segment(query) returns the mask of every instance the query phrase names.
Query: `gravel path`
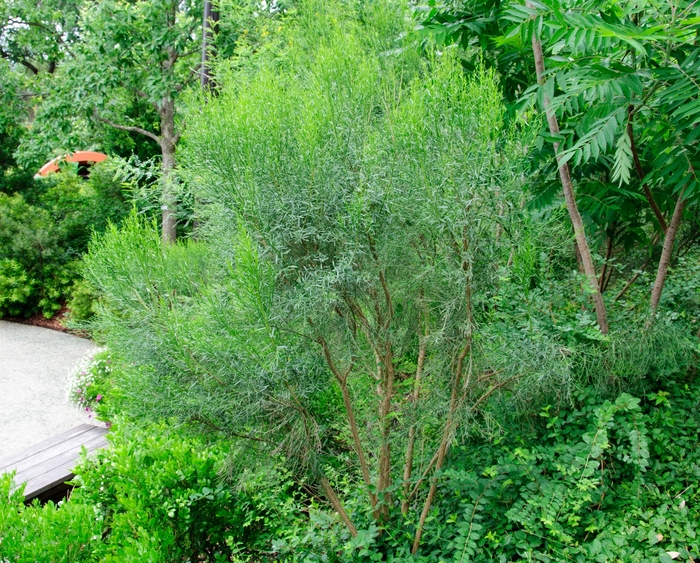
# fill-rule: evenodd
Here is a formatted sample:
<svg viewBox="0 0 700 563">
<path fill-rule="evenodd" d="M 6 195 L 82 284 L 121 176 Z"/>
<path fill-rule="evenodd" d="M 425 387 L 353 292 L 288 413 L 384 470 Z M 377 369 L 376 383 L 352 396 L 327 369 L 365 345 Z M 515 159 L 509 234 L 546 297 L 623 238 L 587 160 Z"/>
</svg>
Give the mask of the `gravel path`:
<svg viewBox="0 0 700 563">
<path fill-rule="evenodd" d="M 89 420 L 87 416 L 66 402 L 65 380 L 67 376 L 81 359 L 97 347 L 92 342 L 72 335 L 43 328 L 4 321 L 0 321 L 0 459 Z"/>
</svg>

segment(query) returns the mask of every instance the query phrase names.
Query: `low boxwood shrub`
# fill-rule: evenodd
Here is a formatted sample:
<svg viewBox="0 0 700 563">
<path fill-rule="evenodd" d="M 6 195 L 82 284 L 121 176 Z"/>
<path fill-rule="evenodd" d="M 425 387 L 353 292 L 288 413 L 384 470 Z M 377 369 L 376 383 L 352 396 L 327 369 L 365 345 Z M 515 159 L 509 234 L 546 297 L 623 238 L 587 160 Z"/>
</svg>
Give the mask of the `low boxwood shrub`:
<svg viewBox="0 0 700 563">
<path fill-rule="evenodd" d="M 236 553 L 247 554 L 247 558 L 267 552 L 278 531 L 274 528 L 290 524 L 299 512 L 289 477 L 276 468 L 263 472 L 244 472 L 236 487 L 222 477 L 225 464 L 233 453 L 224 445 L 210 445 L 166 424 L 156 425 L 143 429 L 131 424 L 121 423 L 110 436 L 110 447 L 83 461 L 76 471 L 76 488 L 70 502 L 92 507 L 102 526 L 103 538 L 96 551 L 103 562 L 144 561 L 232 561 Z"/>
<path fill-rule="evenodd" d="M 13 474 L 0 475 L 0 561 L 11 563 L 19 562 L 46 563 L 74 563 L 95 561 L 93 548 L 102 531 L 101 522 L 95 518 L 93 506 L 77 503 L 63 503 L 60 508 L 51 501 L 41 507 L 37 501 L 29 506 L 24 506 L 23 486 L 13 491 L 12 480 Z"/>
</svg>

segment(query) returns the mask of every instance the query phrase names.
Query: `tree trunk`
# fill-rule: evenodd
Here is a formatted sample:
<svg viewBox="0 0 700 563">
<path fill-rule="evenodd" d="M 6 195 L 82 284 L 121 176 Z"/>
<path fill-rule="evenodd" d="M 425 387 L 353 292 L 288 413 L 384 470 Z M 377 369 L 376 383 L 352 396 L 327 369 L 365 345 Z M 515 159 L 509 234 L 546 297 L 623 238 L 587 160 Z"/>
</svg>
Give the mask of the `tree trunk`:
<svg viewBox="0 0 700 563">
<path fill-rule="evenodd" d="M 607 316 L 604 302 L 598 287 L 598 282 L 582 219 L 577 207 L 568 163 L 559 164 L 559 173 L 566 203 L 574 231 L 576 243 L 580 253 L 585 275 L 588 281 L 590 289 L 593 293 L 593 299 L 600 332 L 607 335 L 608 329 Z M 538 82 L 543 86 L 546 80 L 544 76 L 545 69 L 542 46 L 536 34 L 532 35 L 532 45 L 536 68 Z M 549 108 L 550 104 L 549 98 L 544 95 L 544 107 L 550 131 L 553 136 L 559 135 L 559 128 L 556 116 Z M 554 149 L 558 163 L 560 162 L 559 143 L 554 142 Z M 528 7 L 533 7 L 528 1 Z"/>
<path fill-rule="evenodd" d="M 212 81 L 211 76 L 210 62 L 209 60 L 212 41 L 215 31 L 216 25 L 219 19 L 219 11 L 212 9 L 212 4 L 210 0 L 205 0 L 204 5 L 202 39 L 201 72 L 200 80 L 202 89 L 206 91 L 211 89 L 215 86 Z"/>
<path fill-rule="evenodd" d="M 175 150 L 177 139 L 174 120 L 175 116 L 174 101 L 169 98 L 164 98 L 159 112 L 161 129 L 160 143 L 162 155 L 162 181 L 163 185 L 162 192 L 162 238 L 165 243 L 175 243 L 177 234 L 176 209 L 176 198 L 174 186 Z"/>
<path fill-rule="evenodd" d="M 663 248 L 651 297 L 651 314 L 646 324 L 647 328 L 651 327 L 654 321 L 670 263 L 675 243 L 675 239 L 679 228 L 683 212 L 685 205 L 684 192 L 681 192 L 678 197 L 670 224 L 665 234 Z"/>
</svg>

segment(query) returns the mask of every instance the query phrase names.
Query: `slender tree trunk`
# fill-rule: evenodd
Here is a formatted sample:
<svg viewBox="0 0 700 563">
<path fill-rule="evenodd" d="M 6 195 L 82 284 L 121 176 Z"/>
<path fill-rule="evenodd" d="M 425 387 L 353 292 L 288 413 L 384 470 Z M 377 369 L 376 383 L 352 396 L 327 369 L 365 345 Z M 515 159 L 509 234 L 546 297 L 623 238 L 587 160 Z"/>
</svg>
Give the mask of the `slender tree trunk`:
<svg viewBox="0 0 700 563">
<path fill-rule="evenodd" d="M 650 317 L 646 324 L 647 328 L 651 327 L 654 321 L 657 311 L 671 259 L 676 237 L 682 217 L 683 211 L 685 206 L 684 191 L 679 194 L 674 210 L 672 218 L 665 235 L 663 247 L 656 278 L 652 291 Z"/>
<path fill-rule="evenodd" d="M 211 78 L 211 71 L 209 59 L 212 41 L 216 29 L 216 25 L 219 19 L 219 12 L 213 9 L 211 0 L 205 0 L 204 4 L 203 23 L 203 28 L 201 64 L 201 85 L 204 90 L 211 89 L 215 86 Z"/>
<path fill-rule="evenodd" d="M 173 99 L 165 98 L 161 104 L 160 113 L 161 133 L 160 142 L 162 157 L 162 180 L 163 184 L 162 195 L 162 235 L 164 243 L 175 243 L 177 234 L 176 209 L 176 199 L 174 182 L 175 154 L 177 139 L 175 131 L 175 109 Z"/>
<path fill-rule="evenodd" d="M 587 241 L 583 222 L 576 203 L 569 167 L 567 163 L 561 163 L 558 168 L 567 208 L 570 216 L 585 275 L 588 281 L 590 289 L 593 293 L 593 298 L 599 329 L 605 335 L 608 331 L 608 326 L 606 310 L 602 295 L 598 289 L 598 282 L 589 246 Z M 546 80 L 544 74 L 545 70 L 542 46 L 536 34 L 532 35 L 532 45 L 536 68 L 538 82 L 543 85 Z M 556 116 L 549 108 L 551 102 L 545 94 L 544 99 L 544 107 L 550 131 L 553 136 L 559 135 L 559 128 Z M 559 143 L 554 142 L 554 149 L 558 163 L 560 162 Z M 533 7 L 529 2 L 528 7 Z"/>
</svg>

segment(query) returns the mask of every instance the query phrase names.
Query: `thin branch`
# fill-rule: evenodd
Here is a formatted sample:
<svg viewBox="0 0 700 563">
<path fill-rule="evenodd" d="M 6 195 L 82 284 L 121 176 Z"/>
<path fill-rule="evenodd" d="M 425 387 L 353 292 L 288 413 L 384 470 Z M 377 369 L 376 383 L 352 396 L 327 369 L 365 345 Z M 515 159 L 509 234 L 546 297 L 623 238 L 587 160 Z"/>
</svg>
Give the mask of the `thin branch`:
<svg viewBox="0 0 700 563">
<path fill-rule="evenodd" d="M 434 463 L 437 461 L 439 452 L 436 452 L 419 478 L 411 492 L 408 496 L 408 502 L 414 497 L 418 490 L 430 471 Z"/>
<path fill-rule="evenodd" d="M 416 428 L 414 423 L 409 430 L 408 442 L 405 457 L 403 479 L 404 498 L 402 501 L 402 514 L 407 514 L 409 506 L 409 496 L 410 480 L 412 471 L 415 442 Z M 424 335 L 420 336 L 419 350 L 415 380 L 414 381 L 413 399 L 414 411 L 419 398 L 421 386 L 421 380 L 426 354 L 426 344 L 428 332 L 427 323 Z M 419 312 L 419 322 L 422 316 Z"/>
<path fill-rule="evenodd" d="M 358 533 L 356 528 L 350 519 L 347 513 L 335 492 L 331 486 L 327 478 L 324 476 L 320 478 L 320 483 L 329 501 L 335 510 L 337 511 L 353 537 L 357 537 Z"/>
<path fill-rule="evenodd" d="M 644 181 L 645 176 L 643 170 L 639 157 L 634 137 L 634 132 L 632 124 L 632 120 L 634 115 L 634 106 L 630 105 L 628 111 L 627 133 L 630 140 L 630 145 L 634 163 L 639 179 L 642 184 L 645 195 L 649 204 L 661 227 L 663 233 L 665 234 L 668 227 L 661 211 L 657 204 L 649 187 Z"/>
<path fill-rule="evenodd" d="M 379 271 L 379 276 L 383 291 L 388 312 L 387 318 L 384 324 L 384 329 L 388 328 L 394 314 L 392 299 L 389 290 L 384 270 L 380 266 Z M 374 242 L 370 235 L 368 235 L 370 249 L 373 258 L 379 267 L 380 265 L 379 259 Z"/>
<path fill-rule="evenodd" d="M 622 289 L 616 296 L 612 302 L 616 302 L 623 297 L 628 290 L 634 283 L 643 272 L 649 264 L 651 260 L 651 255 L 645 262 L 642 266 L 630 279 Z"/>
<path fill-rule="evenodd" d="M 368 466 L 362 445 L 347 384 L 347 378 L 353 367 L 352 363 L 343 374 L 340 372 L 333 361 L 329 347 L 324 337 L 320 336 L 316 340 L 322 347 L 326 362 L 337 381 L 340 387 L 348 422 L 353 439 L 356 452 L 360 463 L 362 475 L 369 494 L 371 504 L 373 509 L 376 507 L 377 500 L 375 495 L 371 491 L 371 480 Z M 313 325 L 309 318 L 309 323 Z"/>
<path fill-rule="evenodd" d="M 239 433 L 232 431 L 228 428 L 224 428 L 217 425 L 212 422 L 206 418 L 200 415 L 194 415 L 189 419 L 201 423 L 225 434 L 239 438 L 257 442 L 269 444 L 273 444 L 273 442 L 253 436 Z"/>
<path fill-rule="evenodd" d="M 25 59 L 23 59 L 18 62 L 24 66 L 36 75 L 39 73 L 39 69 L 31 63 Z M 0 56 L 3 58 L 11 61 L 12 59 L 9 53 L 5 52 L 4 50 L 0 49 Z"/>
<path fill-rule="evenodd" d="M 381 512 L 378 516 L 387 517 L 392 500 L 391 493 L 388 491 L 391 486 L 391 464 L 390 443 L 391 425 L 392 421 L 390 417 L 395 375 L 393 363 L 393 355 L 389 337 L 387 335 L 386 342 L 386 354 L 381 358 L 384 365 L 382 381 L 383 387 L 383 393 L 382 400 L 380 404 L 381 434 L 381 444 L 379 460 L 379 469 L 378 492 L 383 493 L 384 499 L 384 503 L 381 508 Z"/>
<path fill-rule="evenodd" d="M 489 398 L 495 391 L 505 386 L 510 382 L 515 380 L 521 377 L 521 374 L 516 374 L 516 375 L 496 383 L 495 383 L 477 399 L 477 401 L 470 405 L 470 409 L 474 410 L 483 402 Z"/>
<path fill-rule="evenodd" d="M 608 233 L 608 237 L 607 244 L 605 260 L 600 275 L 598 287 L 600 292 L 604 292 L 605 286 L 606 275 L 608 271 L 610 258 L 611 258 L 614 245 L 614 239 L 615 229 L 613 228 L 612 232 Z"/>
<path fill-rule="evenodd" d="M 126 126 L 115 123 L 108 119 L 100 116 L 95 108 L 93 115 L 96 120 L 103 122 L 117 129 L 129 132 L 139 133 L 140 134 L 149 137 L 160 145 L 162 142 L 162 138 L 149 131 L 146 130 L 139 127 L 131 126 Z"/>
<path fill-rule="evenodd" d="M 471 355 L 471 326 L 466 343 L 459 356 L 450 401 L 448 416 L 444 429 L 435 464 L 435 472 L 440 471 L 447 453 L 449 445 L 453 437 L 453 432 L 457 425 L 455 417 L 460 403 L 466 392 L 462 384 L 462 378 L 463 362 L 467 355 Z M 423 506 L 411 551 L 415 555 L 419 547 L 425 523 L 437 490 L 437 478 L 433 475 L 428 495 Z M 470 368 L 467 382 L 471 379 L 471 370 L 472 362 L 468 363 Z M 466 304 L 471 312 L 471 301 Z M 460 398 L 460 388 L 463 392 Z M 468 290 L 467 297 L 471 295 Z"/>
</svg>

